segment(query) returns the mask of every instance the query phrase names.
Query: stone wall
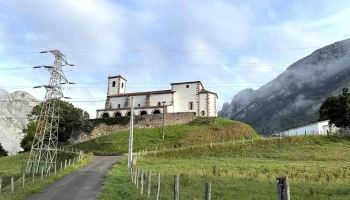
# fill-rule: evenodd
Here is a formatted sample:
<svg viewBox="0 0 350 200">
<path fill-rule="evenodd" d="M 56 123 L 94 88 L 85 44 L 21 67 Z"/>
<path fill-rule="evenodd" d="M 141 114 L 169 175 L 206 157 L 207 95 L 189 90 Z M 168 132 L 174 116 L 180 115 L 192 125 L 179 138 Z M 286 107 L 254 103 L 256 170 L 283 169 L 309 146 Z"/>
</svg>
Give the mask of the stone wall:
<svg viewBox="0 0 350 200">
<path fill-rule="evenodd" d="M 129 130 L 130 123 L 124 124 L 117 124 L 109 125 L 102 123 L 94 127 L 92 131 L 88 133 L 84 131 L 80 128 L 74 128 L 74 129 L 71 135 L 70 141 L 74 144 L 93 139 L 97 138 L 101 136 L 106 135 L 112 132 L 116 132 Z M 162 127 L 163 114 L 154 114 L 150 115 L 134 116 L 134 129 L 143 128 L 149 128 Z M 165 113 L 164 124 L 165 126 L 172 125 L 183 124 L 188 123 L 196 119 L 196 112 L 187 112 L 185 113 Z"/>
</svg>

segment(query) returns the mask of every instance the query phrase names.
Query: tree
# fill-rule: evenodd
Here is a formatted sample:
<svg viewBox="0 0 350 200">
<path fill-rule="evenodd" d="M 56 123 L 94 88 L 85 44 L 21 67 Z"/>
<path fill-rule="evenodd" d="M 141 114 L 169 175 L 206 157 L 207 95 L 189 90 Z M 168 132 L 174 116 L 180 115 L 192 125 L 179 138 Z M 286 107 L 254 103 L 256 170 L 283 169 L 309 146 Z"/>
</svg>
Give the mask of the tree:
<svg viewBox="0 0 350 200">
<path fill-rule="evenodd" d="M 59 114 L 58 140 L 61 142 L 67 141 L 69 139 L 72 132 L 72 128 L 77 125 L 81 123 L 84 119 L 89 119 L 89 114 L 80 108 L 76 108 L 71 103 L 59 100 L 60 101 Z M 22 131 L 27 134 L 26 135 L 21 142 L 22 147 L 25 151 L 29 151 L 32 145 L 38 123 L 36 119 L 40 116 L 40 113 L 42 109 L 43 103 L 41 103 L 33 108 L 31 112 L 30 112 L 28 116 L 29 120 L 27 127 L 28 128 Z"/>
<path fill-rule="evenodd" d="M 322 104 L 319 111 L 320 116 L 319 120 L 330 120 L 330 123 L 334 123 L 337 127 L 349 127 L 350 125 L 350 96 L 349 89 L 347 88 L 343 88 L 341 94 L 337 96 L 331 96 L 326 99 Z"/>
<path fill-rule="evenodd" d="M 0 144 L 0 157 L 8 156 L 7 150 L 6 152 L 5 150 L 1 144 L 1 141 Z"/>
</svg>

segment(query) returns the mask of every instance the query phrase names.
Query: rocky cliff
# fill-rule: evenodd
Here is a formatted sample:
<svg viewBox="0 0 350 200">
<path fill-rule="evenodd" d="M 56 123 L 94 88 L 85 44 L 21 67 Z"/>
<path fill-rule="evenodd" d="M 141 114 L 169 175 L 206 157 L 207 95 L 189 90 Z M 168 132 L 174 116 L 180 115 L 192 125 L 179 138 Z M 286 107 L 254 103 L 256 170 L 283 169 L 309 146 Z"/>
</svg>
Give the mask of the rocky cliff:
<svg viewBox="0 0 350 200">
<path fill-rule="evenodd" d="M 317 50 L 288 67 L 285 71 L 276 78 L 257 90 L 250 89 L 246 89 L 235 95 L 230 103 L 225 103 L 219 113 L 219 116 L 241 121 L 250 124 L 257 130 L 275 131 L 284 130 L 304 125 L 318 120 L 318 111 L 322 103 L 328 96 L 339 94 L 342 88 L 350 86 L 350 38 L 327 46 Z"/>
<path fill-rule="evenodd" d="M 25 128 L 28 122 L 27 118 L 27 114 L 31 111 L 33 107 L 37 104 L 38 100 L 28 93 L 22 91 L 18 91 L 11 93 L 9 93 L 1 89 L 0 90 L 0 141 L 5 150 L 8 151 L 10 155 L 15 153 L 21 150 L 20 143 L 23 136 L 22 130 Z"/>
</svg>

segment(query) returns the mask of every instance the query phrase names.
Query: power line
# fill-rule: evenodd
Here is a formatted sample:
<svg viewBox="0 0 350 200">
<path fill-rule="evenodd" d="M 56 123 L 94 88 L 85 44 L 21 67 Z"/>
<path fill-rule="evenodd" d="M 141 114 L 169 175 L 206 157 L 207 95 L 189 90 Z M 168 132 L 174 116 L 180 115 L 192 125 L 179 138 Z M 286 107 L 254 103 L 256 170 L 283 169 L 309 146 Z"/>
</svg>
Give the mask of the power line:
<svg viewBox="0 0 350 200">
<path fill-rule="evenodd" d="M 227 52 L 248 51 L 269 51 L 290 50 L 297 50 L 314 49 L 323 48 L 321 47 L 281 47 L 277 48 L 249 48 L 243 49 L 245 48 L 239 49 L 207 49 L 189 50 L 183 49 L 178 50 L 174 49 L 166 50 L 110 50 L 108 51 L 98 50 L 72 51 L 65 51 L 67 55 L 68 54 L 75 54 L 106 53 L 186 53 L 207 52 Z M 42 52 L 15 52 L 13 53 L 1 53 L 0 56 L 20 55 L 33 54 L 38 54 Z"/>
</svg>

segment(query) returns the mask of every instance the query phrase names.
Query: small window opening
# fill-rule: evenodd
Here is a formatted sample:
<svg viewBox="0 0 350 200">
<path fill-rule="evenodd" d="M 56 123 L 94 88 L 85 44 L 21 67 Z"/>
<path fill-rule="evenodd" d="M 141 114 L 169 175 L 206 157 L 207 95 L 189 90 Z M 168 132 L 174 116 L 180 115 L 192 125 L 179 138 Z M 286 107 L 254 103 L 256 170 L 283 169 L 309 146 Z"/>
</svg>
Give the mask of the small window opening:
<svg viewBox="0 0 350 200">
<path fill-rule="evenodd" d="M 161 106 L 161 102 L 158 102 L 157 105 L 160 106 Z"/>
<path fill-rule="evenodd" d="M 140 104 L 138 104 L 138 107 L 140 107 Z"/>
<path fill-rule="evenodd" d="M 124 86 L 124 83 L 122 83 L 121 88 L 125 87 Z"/>
<path fill-rule="evenodd" d="M 204 116 L 205 116 L 205 111 L 201 111 L 201 115 Z"/>
<path fill-rule="evenodd" d="M 189 102 L 188 104 L 188 108 L 189 110 L 193 110 L 193 102 Z"/>
<path fill-rule="evenodd" d="M 120 104 L 118 104 L 118 108 L 120 108 Z"/>
<path fill-rule="evenodd" d="M 186 88 L 189 88 L 189 85 L 186 85 Z"/>
<path fill-rule="evenodd" d="M 112 87 L 115 87 L 116 83 L 114 80 L 112 83 Z"/>
</svg>

